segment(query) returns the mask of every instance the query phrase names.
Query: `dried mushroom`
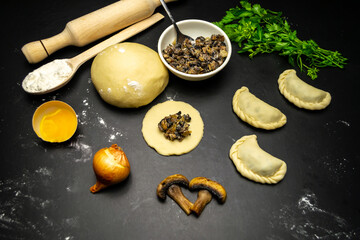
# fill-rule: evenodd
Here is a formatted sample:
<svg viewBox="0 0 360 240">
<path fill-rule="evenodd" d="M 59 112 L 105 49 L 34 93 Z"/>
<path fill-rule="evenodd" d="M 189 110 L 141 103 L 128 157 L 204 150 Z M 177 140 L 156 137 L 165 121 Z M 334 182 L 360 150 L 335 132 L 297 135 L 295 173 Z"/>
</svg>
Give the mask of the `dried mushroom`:
<svg viewBox="0 0 360 240">
<path fill-rule="evenodd" d="M 196 177 L 190 181 L 189 185 L 189 189 L 192 190 L 198 190 L 198 197 L 196 201 L 191 208 L 191 211 L 195 213 L 199 217 L 205 207 L 212 199 L 212 195 L 216 197 L 219 202 L 220 203 L 224 203 L 226 199 L 227 195 L 225 188 L 219 183 L 210 179 L 203 177 Z"/>
<path fill-rule="evenodd" d="M 157 195 L 160 199 L 164 200 L 166 199 L 166 195 L 169 195 L 185 212 L 188 216 L 191 212 L 191 208 L 194 204 L 191 202 L 184 196 L 180 186 L 184 186 L 184 187 L 188 188 L 189 184 L 189 183 L 188 179 L 184 176 L 180 174 L 175 174 L 165 178 L 164 180 L 160 182 L 157 188 Z"/>
<path fill-rule="evenodd" d="M 181 111 L 178 112 L 178 113 L 167 116 L 161 120 L 158 124 L 158 127 L 160 131 L 164 132 L 164 136 L 171 141 L 176 140 L 182 141 L 185 137 L 191 135 L 191 131 L 189 131 L 189 123 L 187 123 L 191 121 L 191 118 L 189 114 L 185 114 L 181 115 Z"/>
<path fill-rule="evenodd" d="M 175 69 L 185 73 L 192 74 L 200 74 L 210 72 L 216 69 L 223 64 L 228 54 L 226 49 L 225 38 L 223 35 L 218 34 L 216 35 L 214 34 L 210 37 L 206 37 L 206 38 L 202 36 L 198 37 L 193 41 L 187 39 L 181 44 L 170 45 L 165 48 L 162 53 L 165 60 Z"/>
</svg>

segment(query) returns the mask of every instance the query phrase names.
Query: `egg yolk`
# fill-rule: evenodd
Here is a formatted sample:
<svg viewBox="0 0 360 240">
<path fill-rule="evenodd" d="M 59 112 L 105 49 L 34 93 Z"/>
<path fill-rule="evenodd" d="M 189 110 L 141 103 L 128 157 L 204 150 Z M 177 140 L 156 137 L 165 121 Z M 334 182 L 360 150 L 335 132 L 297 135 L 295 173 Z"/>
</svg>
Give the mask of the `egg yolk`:
<svg viewBox="0 0 360 240">
<path fill-rule="evenodd" d="M 57 109 L 56 111 L 46 114 L 42 119 L 40 123 L 40 127 L 39 129 L 41 137 L 46 141 L 51 142 L 62 142 L 67 140 L 73 135 L 76 130 L 77 126 L 77 120 L 75 115 L 70 111 L 66 109 Z"/>
</svg>

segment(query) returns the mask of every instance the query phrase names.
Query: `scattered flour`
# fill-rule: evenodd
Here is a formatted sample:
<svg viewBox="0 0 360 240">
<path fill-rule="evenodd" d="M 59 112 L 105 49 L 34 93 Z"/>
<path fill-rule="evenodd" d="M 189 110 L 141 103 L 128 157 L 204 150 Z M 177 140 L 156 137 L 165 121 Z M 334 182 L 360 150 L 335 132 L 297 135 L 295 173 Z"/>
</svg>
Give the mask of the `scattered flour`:
<svg viewBox="0 0 360 240">
<path fill-rule="evenodd" d="M 275 214 L 270 223 L 272 227 L 289 232 L 294 239 L 325 240 L 333 240 L 331 239 L 346 240 L 359 239 L 360 232 L 360 228 L 354 229 L 350 229 L 346 220 L 336 214 L 324 209 L 320 207 L 315 193 L 308 191 L 302 195 L 294 205 L 283 205 L 279 212 Z M 271 239 L 276 236 L 270 236 Z"/>
<path fill-rule="evenodd" d="M 107 123 L 106 119 L 103 118 L 99 113 L 94 111 L 93 107 L 88 98 L 89 97 L 85 97 L 82 102 L 82 109 L 79 114 L 78 117 L 80 125 L 85 126 L 88 128 L 100 128 L 102 129 L 105 136 L 106 136 L 107 142 L 111 143 L 115 143 L 120 137 L 125 137 L 126 140 L 126 133 L 125 133 Z"/>
<path fill-rule="evenodd" d="M 48 169 L 49 168 L 40 167 L 39 169 L 35 170 L 35 172 L 44 176 L 48 176 L 51 177 L 52 175 L 52 170 Z"/>
<path fill-rule="evenodd" d="M 338 121 L 333 121 L 325 123 L 324 127 L 328 132 L 329 136 L 334 137 L 332 136 L 337 136 L 342 137 L 344 130 L 345 130 L 349 131 L 351 127 L 351 124 L 348 122 L 344 120 L 336 120 Z"/>
<path fill-rule="evenodd" d="M 340 184 L 344 179 L 344 178 L 348 178 L 350 177 L 356 172 L 355 167 L 350 167 L 351 165 L 349 159 L 346 157 L 332 157 L 328 155 L 326 155 L 317 160 L 317 164 L 319 164 L 321 168 L 327 171 L 327 174 L 329 181 L 336 184 Z"/>
<path fill-rule="evenodd" d="M 63 221 L 59 222 L 52 217 L 55 200 L 36 195 L 39 188 L 46 189 L 52 186 L 44 183 L 44 180 L 53 181 L 53 169 L 46 167 L 39 167 L 34 171 L 24 170 L 21 175 L 6 179 L 0 181 L 0 239 L 51 239 L 54 235 L 59 239 L 64 239 L 69 236 L 73 229 L 79 227 L 78 217 L 66 217 Z M 49 233 L 53 236 L 48 236 Z"/>
<path fill-rule="evenodd" d="M 166 94 L 166 98 L 167 100 L 172 101 L 176 100 L 177 96 L 177 93 L 175 93 L 171 95 Z"/>
<path fill-rule="evenodd" d="M 105 128 L 107 128 L 107 125 L 103 118 L 102 119 L 99 115 L 97 118 L 100 125 L 101 126 Z"/>
<path fill-rule="evenodd" d="M 82 162 L 84 163 L 89 161 L 92 160 L 93 150 L 91 146 L 84 142 L 85 137 L 83 136 L 85 135 L 78 135 L 75 140 L 70 142 L 69 148 L 73 149 L 73 151 L 69 151 L 67 154 L 67 158 L 69 159 L 73 159 L 76 162 Z"/>
<path fill-rule="evenodd" d="M 348 127 L 350 127 L 350 123 L 347 122 L 343 120 L 338 120 L 337 123 L 340 123 Z"/>
<path fill-rule="evenodd" d="M 116 129 L 112 127 L 111 130 L 112 128 L 112 132 L 109 136 L 108 141 L 109 143 L 113 143 L 117 138 L 117 137 L 121 137 L 124 135 L 120 132 L 118 132 L 115 130 Z"/>
</svg>

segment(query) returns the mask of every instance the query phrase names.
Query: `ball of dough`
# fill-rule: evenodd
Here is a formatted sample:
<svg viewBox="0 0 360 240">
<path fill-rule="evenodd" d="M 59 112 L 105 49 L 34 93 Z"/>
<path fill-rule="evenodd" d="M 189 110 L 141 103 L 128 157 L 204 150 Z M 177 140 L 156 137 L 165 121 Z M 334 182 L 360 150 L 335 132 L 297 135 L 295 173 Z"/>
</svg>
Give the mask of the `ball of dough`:
<svg viewBox="0 0 360 240">
<path fill-rule="evenodd" d="M 168 70 L 163 64 L 160 59 L 158 53 L 146 46 L 136 43 L 120 43 L 107 48 L 96 56 L 91 67 L 91 78 L 95 87 L 104 101 L 112 105 L 122 108 L 135 108 L 146 105 L 153 101 L 165 88 L 168 84 L 169 78 Z"/>
</svg>

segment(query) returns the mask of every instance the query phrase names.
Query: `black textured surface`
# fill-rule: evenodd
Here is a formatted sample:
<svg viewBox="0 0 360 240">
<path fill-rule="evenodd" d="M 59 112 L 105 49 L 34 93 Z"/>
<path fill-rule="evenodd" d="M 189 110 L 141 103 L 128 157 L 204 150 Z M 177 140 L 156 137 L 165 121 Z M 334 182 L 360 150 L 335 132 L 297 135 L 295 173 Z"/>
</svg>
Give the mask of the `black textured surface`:
<svg viewBox="0 0 360 240">
<path fill-rule="evenodd" d="M 277 11 L 282 11 L 301 39 L 314 39 L 322 48 L 339 51 L 350 60 L 344 70 L 327 68 L 320 71 L 318 80 L 313 81 L 297 70 L 300 77 L 314 86 L 331 92 L 333 100 L 327 109 L 314 112 L 299 109 L 287 101 L 278 91 L 277 80 L 280 73 L 291 67 L 285 58 L 273 54 L 258 56 L 251 60 L 245 55 L 236 54 L 237 46 L 233 44 L 234 53 L 227 67 L 214 78 L 201 82 L 188 82 L 171 75 L 169 84 L 163 93 L 150 104 L 138 109 L 120 109 L 110 106 L 101 100 L 90 80 L 91 60 L 82 66 L 68 85 L 53 93 L 42 96 L 27 95 L 21 88 L 22 79 L 31 71 L 52 60 L 72 57 L 91 47 L 67 47 L 57 52 L 39 64 L 29 65 L 21 51 L 23 44 L 59 33 L 69 21 L 113 2 L 110 1 L 81 0 L 76 1 L 4 1 L 0 11 L 2 26 L 0 69 L 1 84 L 0 140 L 0 239 L 258 239 L 280 240 L 285 239 L 358 239 L 360 232 L 359 155 L 358 146 L 359 122 L 359 54 L 357 36 L 357 8 L 346 1 L 258 1 L 262 6 Z M 147 146 L 141 135 L 142 120 L 149 107 L 169 99 L 185 101 L 200 111 L 205 124 L 204 136 L 198 147 L 190 153 L 181 156 L 163 157 Z M 168 197 L 163 203 L 156 196 L 156 186 L 167 176 L 176 173 L 184 174 L 189 180 L 200 175 L 221 182 L 229 195 L 224 205 L 213 201 L 207 206 L 200 217 L 188 216 Z M 231 145 L 243 135 L 257 134 L 260 147 L 287 163 L 288 171 L 283 181 L 276 185 L 263 185 L 247 180 L 238 173 L 228 156 Z M 48 144 L 37 138 L 31 127 L 32 114 L 39 105 L 53 99 L 65 101 L 73 107 L 79 116 L 79 129 L 70 141 L 60 144 Z M 240 120 L 232 111 L 231 101 L 234 92 L 242 86 L 247 86 L 254 95 L 280 109 L 289 120 L 283 128 L 273 131 L 265 131 L 253 128 Z M 131 174 L 125 182 L 95 195 L 88 190 L 96 182 L 92 167 L 92 157 L 96 151 L 117 142 L 126 153 L 131 165 Z M 220 20 L 228 9 L 237 5 L 238 1 L 183 0 L 167 4 L 176 20 L 195 18 L 210 21 Z M 158 37 L 171 22 L 168 18 L 128 40 L 156 49 Z M 195 202 L 196 194 L 184 189 L 183 193 Z M 157 12 L 166 13 L 161 7 Z"/>
</svg>

